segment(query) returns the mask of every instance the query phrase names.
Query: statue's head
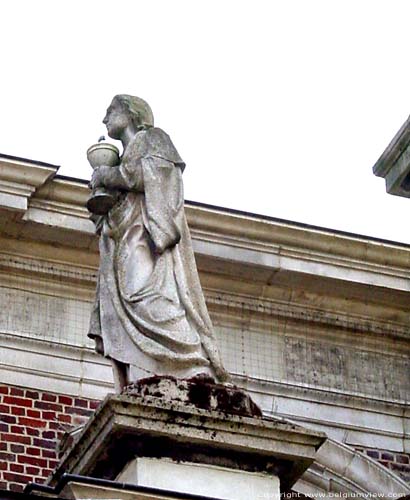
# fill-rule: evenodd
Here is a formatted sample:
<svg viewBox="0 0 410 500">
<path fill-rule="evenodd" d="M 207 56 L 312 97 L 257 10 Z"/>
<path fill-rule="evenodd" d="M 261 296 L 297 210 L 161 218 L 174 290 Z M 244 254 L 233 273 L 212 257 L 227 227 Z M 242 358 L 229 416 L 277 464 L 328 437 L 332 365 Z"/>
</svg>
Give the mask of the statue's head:
<svg viewBox="0 0 410 500">
<path fill-rule="evenodd" d="M 142 99 L 141 98 L 125 94 L 121 94 L 115 96 L 113 100 L 119 102 L 129 114 L 135 125 L 135 126 L 140 127 L 142 126 L 147 127 L 152 127 L 154 124 L 154 117 L 151 109 L 147 102 Z"/>
<path fill-rule="evenodd" d="M 121 94 L 114 97 L 107 111 L 107 113 L 103 121 L 107 126 L 108 132 L 111 138 L 119 139 L 121 130 L 123 129 L 131 122 L 136 130 L 143 128 L 152 127 L 154 124 L 154 119 L 152 111 L 149 105 L 142 99 L 137 97 L 124 94 Z"/>
</svg>

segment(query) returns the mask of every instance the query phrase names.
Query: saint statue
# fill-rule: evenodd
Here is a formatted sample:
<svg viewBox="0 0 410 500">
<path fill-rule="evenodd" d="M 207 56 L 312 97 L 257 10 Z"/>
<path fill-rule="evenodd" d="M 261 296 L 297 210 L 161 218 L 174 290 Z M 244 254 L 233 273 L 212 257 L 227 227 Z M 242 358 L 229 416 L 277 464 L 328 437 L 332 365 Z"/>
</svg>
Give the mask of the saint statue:
<svg viewBox="0 0 410 500">
<path fill-rule="evenodd" d="M 99 235 L 100 265 L 95 304 L 91 316 L 89 336 L 95 340 L 97 351 L 112 361 L 117 393 L 136 380 L 154 375 L 172 375 L 178 378 L 190 378 L 204 373 L 222 383 L 229 377 L 222 364 L 213 330 L 199 280 L 184 210 L 182 175 L 185 165 L 167 134 L 154 126 L 153 114 L 148 104 L 140 98 L 127 95 L 116 95 L 112 101 L 103 121 L 111 138 L 121 140 L 124 151 L 117 166 L 103 165 L 95 168 L 90 185 L 94 191 L 103 188 L 112 196 L 114 201 L 106 214 L 94 217 Z"/>
</svg>

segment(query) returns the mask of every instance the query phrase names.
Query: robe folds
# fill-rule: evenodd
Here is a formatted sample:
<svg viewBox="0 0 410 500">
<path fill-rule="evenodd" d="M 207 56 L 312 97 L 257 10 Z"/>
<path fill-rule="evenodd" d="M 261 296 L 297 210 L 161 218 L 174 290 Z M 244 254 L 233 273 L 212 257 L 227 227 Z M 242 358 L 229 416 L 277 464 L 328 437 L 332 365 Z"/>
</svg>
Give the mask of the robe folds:
<svg viewBox="0 0 410 500">
<path fill-rule="evenodd" d="M 89 337 L 96 339 L 96 349 L 107 357 L 135 368 L 139 376 L 170 374 L 182 377 L 204 372 L 217 376 L 221 382 L 227 378 L 218 351 L 211 321 L 209 317 L 198 276 L 189 232 L 184 211 L 182 172 L 185 166 L 167 134 L 159 128 L 148 128 L 138 132 L 124 152 L 119 169 L 122 178 L 127 188 L 116 193 L 118 201 L 100 223 L 100 265 L 95 304 L 91 315 Z"/>
</svg>

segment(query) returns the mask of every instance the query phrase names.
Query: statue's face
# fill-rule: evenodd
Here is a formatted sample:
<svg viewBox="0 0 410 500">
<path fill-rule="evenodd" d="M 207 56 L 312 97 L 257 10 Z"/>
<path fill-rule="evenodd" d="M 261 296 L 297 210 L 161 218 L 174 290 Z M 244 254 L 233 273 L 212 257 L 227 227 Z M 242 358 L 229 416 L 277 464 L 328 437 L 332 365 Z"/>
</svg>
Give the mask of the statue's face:
<svg viewBox="0 0 410 500">
<path fill-rule="evenodd" d="M 108 134 L 111 138 L 116 139 L 121 139 L 123 132 L 129 124 L 129 119 L 128 114 L 124 108 L 121 103 L 114 99 L 111 104 L 108 108 L 105 116 L 103 122 L 106 126 Z"/>
</svg>

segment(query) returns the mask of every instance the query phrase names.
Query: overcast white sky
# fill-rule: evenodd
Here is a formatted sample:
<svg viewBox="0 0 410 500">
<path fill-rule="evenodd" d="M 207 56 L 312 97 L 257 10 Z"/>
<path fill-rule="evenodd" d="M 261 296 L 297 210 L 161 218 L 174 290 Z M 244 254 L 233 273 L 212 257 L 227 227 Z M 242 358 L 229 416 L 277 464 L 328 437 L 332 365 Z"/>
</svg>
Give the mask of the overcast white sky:
<svg viewBox="0 0 410 500">
<path fill-rule="evenodd" d="M 384 181 L 372 175 L 372 166 L 410 113 L 410 1 L 393 0 L 283 0 L 125 1 L 14 1 L 0 3 L 1 33 L 0 152 L 61 165 L 60 174 L 90 179 L 91 171 L 84 152 L 105 130 L 101 121 L 114 94 L 129 93 L 144 98 L 152 105 L 157 125 L 168 132 L 187 165 L 184 173 L 186 199 L 352 232 L 410 243 L 408 216 L 410 201 L 385 194 Z"/>
</svg>

